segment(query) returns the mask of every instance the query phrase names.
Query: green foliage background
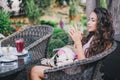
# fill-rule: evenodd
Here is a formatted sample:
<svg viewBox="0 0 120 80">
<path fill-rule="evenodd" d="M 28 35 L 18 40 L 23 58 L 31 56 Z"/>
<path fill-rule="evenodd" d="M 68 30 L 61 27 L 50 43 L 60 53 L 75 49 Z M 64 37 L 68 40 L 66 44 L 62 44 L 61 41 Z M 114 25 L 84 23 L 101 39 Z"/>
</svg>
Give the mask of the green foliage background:
<svg viewBox="0 0 120 80">
<path fill-rule="evenodd" d="M 29 20 L 32 24 L 36 24 L 39 19 L 40 15 L 39 9 L 37 5 L 35 4 L 34 0 L 27 0 L 26 3 L 26 13 L 29 19 Z"/>
<path fill-rule="evenodd" d="M 51 56 L 52 56 L 52 53 L 53 49 L 60 48 L 68 44 L 69 36 L 68 38 L 68 34 L 62 29 L 56 28 L 55 27 L 54 32 L 50 41 L 50 42 L 48 46 L 48 55 Z"/>
<path fill-rule="evenodd" d="M 0 9 L 0 16 L 1 14 L 0 19 L 0 33 L 1 33 L 6 36 L 7 36 L 13 33 L 14 31 L 15 33 L 15 29 L 12 27 L 11 26 L 10 16 L 9 13 L 2 9 Z"/>
</svg>

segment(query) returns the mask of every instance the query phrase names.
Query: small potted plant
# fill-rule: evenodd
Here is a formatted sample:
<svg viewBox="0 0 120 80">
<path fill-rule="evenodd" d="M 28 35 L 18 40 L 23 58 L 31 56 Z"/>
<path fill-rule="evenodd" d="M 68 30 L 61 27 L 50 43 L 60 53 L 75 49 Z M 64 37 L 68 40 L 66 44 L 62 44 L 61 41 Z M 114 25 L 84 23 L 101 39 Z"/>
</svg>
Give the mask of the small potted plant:
<svg viewBox="0 0 120 80">
<path fill-rule="evenodd" d="M 76 6 L 74 2 L 73 1 L 70 5 L 69 15 L 70 21 L 75 19 L 76 15 L 77 15 L 77 11 Z"/>
</svg>

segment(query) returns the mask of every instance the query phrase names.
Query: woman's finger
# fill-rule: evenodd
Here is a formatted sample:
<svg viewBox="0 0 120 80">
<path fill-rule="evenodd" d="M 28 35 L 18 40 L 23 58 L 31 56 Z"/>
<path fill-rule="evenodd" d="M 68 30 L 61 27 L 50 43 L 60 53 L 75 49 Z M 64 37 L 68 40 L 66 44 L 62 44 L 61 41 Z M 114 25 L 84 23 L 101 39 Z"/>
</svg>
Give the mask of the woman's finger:
<svg viewBox="0 0 120 80">
<path fill-rule="evenodd" d="M 79 31 L 79 35 L 80 33 L 82 37 L 83 36 L 83 32 Z"/>
<path fill-rule="evenodd" d="M 75 30 L 78 30 L 76 23 L 75 25 Z"/>
<path fill-rule="evenodd" d="M 73 34 L 75 32 L 74 28 L 72 28 L 68 31 L 71 32 Z"/>
<path fill-rule="evenodd" d="M 68 31 L 68 33 L 72 38 L 73 33 L 70 31 Z"/>
<path fill-rule="evenodd" d="M 75 31 L 75 26 L 74 28 L 71 24 L 70 29 L 71 29 Z"/>
</svg>

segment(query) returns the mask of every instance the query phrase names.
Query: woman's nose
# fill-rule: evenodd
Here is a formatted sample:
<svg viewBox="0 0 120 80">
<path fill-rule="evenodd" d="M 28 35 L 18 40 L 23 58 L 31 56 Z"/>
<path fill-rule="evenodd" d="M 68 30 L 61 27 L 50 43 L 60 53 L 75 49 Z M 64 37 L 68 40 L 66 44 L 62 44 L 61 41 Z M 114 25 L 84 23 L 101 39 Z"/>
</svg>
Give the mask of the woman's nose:
<svg viewBox="0 0 120 80">
<path fill-rule="evenodd" d="M 88 20 L 87 25 L 90 25 L 90 21 L 89 22 Z"/>
</svg>

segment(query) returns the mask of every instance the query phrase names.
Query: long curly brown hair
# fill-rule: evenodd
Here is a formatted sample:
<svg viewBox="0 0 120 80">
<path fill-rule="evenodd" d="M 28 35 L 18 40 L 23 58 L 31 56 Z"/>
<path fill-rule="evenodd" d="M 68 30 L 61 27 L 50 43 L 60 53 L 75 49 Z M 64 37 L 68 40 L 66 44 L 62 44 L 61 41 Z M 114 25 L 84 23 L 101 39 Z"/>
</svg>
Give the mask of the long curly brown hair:
<svg viewBox="0 0 120 80">
<path fill-rule="evenodd" d="M 88 42 L 90 38 L 94 35 L 93 39 L 90 44 L 89 49 L 88 47 L 85 51 L 85 55 L 86 57 L 90 57 L 97 54 L 102 52 L 106 50 L 106 49 L 113 41 L 114 32 L 113 25 L 112 17 L 110 12 L 104 8 L 95 8 L 93 12 L 95 12 L 97 16 L 97 30 L 94 32 L 89 32 L 88 36 L 82 39 L 82 41 L 83 45 Z"/>
</svg>

